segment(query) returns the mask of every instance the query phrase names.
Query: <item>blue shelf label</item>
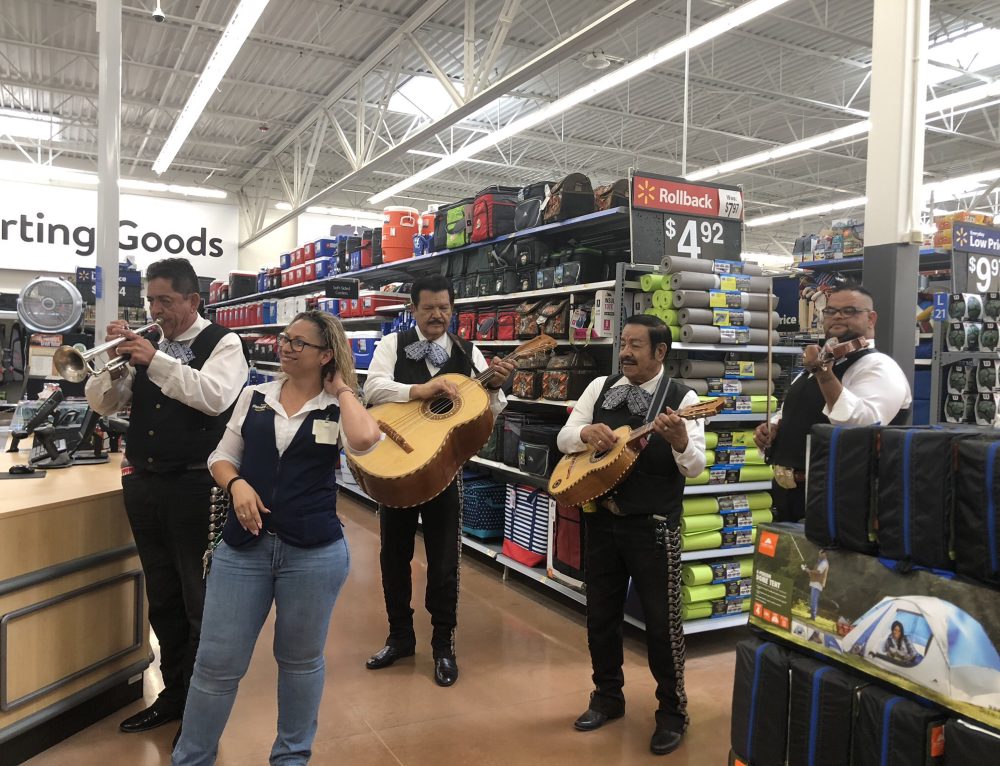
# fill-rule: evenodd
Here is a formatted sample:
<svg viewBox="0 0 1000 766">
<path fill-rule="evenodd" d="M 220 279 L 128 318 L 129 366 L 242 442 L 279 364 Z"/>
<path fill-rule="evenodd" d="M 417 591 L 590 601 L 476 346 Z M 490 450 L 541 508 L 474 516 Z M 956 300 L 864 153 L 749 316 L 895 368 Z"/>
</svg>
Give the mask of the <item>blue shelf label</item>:
<svg viewBox="0 0 1000 766">
<path fill-rule="evenodd" d="M 939 293 L 934 293 L 934 300 L 932 318 L 935 321 L 947 321 L 948 317 L 947 313 L 949 297 L 948 293 Z"/>
</svg>

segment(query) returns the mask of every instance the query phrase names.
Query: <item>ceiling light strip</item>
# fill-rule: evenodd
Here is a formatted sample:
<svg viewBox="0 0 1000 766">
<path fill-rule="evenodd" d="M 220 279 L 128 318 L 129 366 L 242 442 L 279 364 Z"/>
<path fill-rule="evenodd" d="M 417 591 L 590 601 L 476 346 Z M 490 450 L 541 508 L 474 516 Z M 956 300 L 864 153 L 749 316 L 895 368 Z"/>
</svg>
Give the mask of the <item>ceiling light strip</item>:
<svg viewBox="0 0 1000 766">
<path fill-rule="evenodd" d="M 208 102 L 266 7 L 269 0 L 241 0 L 206 65 L 153 165 L 153 171 L 159 175 L 167 170 L 190 133 Z"/>
<path fill-rule="evenodd" d="M 481 139 L 465 146 L 435 163 L 368 199 L 369 204 L 377 204 L 470 158 L 517 134 L 534 127 L 562 113 L 583 102 L 620 85 L 635 77 L 766 13 L 784 4 L 789 0 L 751 0 L 741 6 L 704 24 L 690 33 L 674 40 L 614 71 L 573 91 L 531 114 L 516 120 Z"/>
</svg>

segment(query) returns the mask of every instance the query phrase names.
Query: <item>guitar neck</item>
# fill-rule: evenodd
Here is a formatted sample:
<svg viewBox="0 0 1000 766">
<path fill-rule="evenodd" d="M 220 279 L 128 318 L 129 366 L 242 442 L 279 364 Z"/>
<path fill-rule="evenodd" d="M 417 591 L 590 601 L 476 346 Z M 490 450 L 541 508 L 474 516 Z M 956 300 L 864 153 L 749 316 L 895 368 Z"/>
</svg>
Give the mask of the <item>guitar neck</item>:
<svg viewBox="0 0 1000 766">
<path fill-rule="evenodd" d="M 682 419 L 687 420 L 696 420 L 701 418 L 705 418 L 722 408 L 714 406 L 695 405 L 673 413 Z M 654 431 L 654 423 L 650 422 L 631 430 L 625 440 L 629 443 L 640 440 L 649 435 Z"/>
</svg>

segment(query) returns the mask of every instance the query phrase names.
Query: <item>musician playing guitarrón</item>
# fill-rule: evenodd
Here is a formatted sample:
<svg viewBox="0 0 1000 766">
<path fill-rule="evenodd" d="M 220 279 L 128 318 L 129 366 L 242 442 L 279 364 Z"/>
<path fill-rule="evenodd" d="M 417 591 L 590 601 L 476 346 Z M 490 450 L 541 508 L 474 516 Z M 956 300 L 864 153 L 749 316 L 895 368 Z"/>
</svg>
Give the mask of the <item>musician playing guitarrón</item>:
<svg viewBox="0 0 1000 766">
<path fill-rule="evenodd" d="M 455 647 L 461 542 L 462 493 L 460 475 L 440 495 L 419 506 L 407 508 L 379 507 L 381 539 L 380 564 L 389 628 L 384 647 L 367 660 L 366 667 L 376 671 L 415 653 L 416 641 L 413 624 L 411 563 L 419 515 L 422 526 L 427 565 L 426 607 L 431 616 L 433 630 L 431 644 L 435 663 L 434 678 L 439 686 L 452 686 L 458 677 Z M 368 405 L 455 396 L 457 392 L 453 384 L 437 377 L 447 373 L 472 374 L 486 369 L 487 362 L 477 347 L 447 332 L 452 316 L 455 295 L 450 281 L 441 275 L 420 278 L 412 284 L 411 299 L 416 328 L 385 336 L 376 349 L 364 388 Z M 503 410 L 507 402 L 500 388 L 513 371 L 513 363 L 494 359 L 492 366 L 496 373 L 486 386 L 494 416 Z"/>
<path fill-rule="evenodd" d="M 206 462 L 224 432 L 231 410 L 249 374 L 239 335 L 199 317 L 199 283 L 190 261 L 171 257 L 148 265 L 146 273 L 150 315 L 161 323 L 163 337 L 157 346 L 130 331 L 126 322 L 112 320 L 107 329 L 107 341 L 124 337 L 115 350 L 131 356 L 126 375 L 113 382 L 108 374 L 91 377 L 85 388 L 90 407 L 102 414 L 110 414 L 132 404 L 122 481 L 123 499 L 144 572 L 150 625 L 158 638 L 163 689 L 153 704 L 120 723 L 123 732 L 143 732 L 181 718 L 198 646 L 205 595 L 202 562 L 210 510 L 210 490 L 215 485 Z"/>
<path fill-rule="evenodd" d="M 823 360 L 819 345 L 806 346 L 803 354 L 805 371 L 794 380 L 787 393 L 782 407 L 769 423 L 763 423 L 754 431 L 755 442 L 761 450 L 769 448 L 775 475 L 773 490 L 776 521 L 799 521 L 805 516 L 805 491 L 806 439 L 813 425 L 820 423 L 839 425 L 904 424 L 908 416 L 911 399 L 910 388 L 904 373 L 892 358 L 874 349 L 876 318 L 872 294 L 858 284 L 832 289 L 822 312 L 824 332 L 829 344 L 863 338 L 868 339 L 868 346 L 833 362 Z"/>
<path fill-rule="evenodd" d="M 657 684 L 656 695 L 659 702 L 650 748 L 656 754 L 668 754 L 679 746 L 688 723 L 684 685 L 684 639 L 681 616 L 680 523 L 685 477 L 698 475 L 706 466 L 704 422 L 679 418 L 674 411 L 698 403 L 698 396 L 690 389 L 670 379 L 665 410 L 655 417 L 655 431 L 626 479 L 582 514 L 585 528 L 584 568 L 587 596 L 587 632 L 595 687 L 587 710 L 573 723 L 578 730 L 591 731 L 624 714 L 622 622 L 628 583 L 631 576 L 645 614 L 648 664 Z M 663 363 L 672 343 L 669 329 L 660 319 L 646 315 L 630 316 L 622 330 L 619 358 L 623 374 L 597 378 L 587 387 L 558 436 L 558 448 L 568 454 L 585 450 L 589 444 L 600 450 L 617 441 L 612 431 L 620 426 L 638 427 L 644 423 L 654 392 L 664 376 Z"/>
</svg>

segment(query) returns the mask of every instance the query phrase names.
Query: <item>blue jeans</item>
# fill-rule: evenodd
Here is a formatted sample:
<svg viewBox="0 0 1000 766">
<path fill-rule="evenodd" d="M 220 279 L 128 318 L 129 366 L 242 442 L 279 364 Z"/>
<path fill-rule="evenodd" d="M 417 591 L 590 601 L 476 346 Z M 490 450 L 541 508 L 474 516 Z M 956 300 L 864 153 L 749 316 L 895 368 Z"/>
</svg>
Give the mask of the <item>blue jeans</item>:
<svg viewBox="0 0 1000 766">
<path fill-rule="evenodd" d="M 810 611 L 811 617 L 814 621 L 817 616 L 820 602 L 821 590 L 817 588 L 810 588 L 811 592 L 810 605 Z"/>
<path fill-rule="evenodd" d="M 261 628 L 274 602 L 276 609 L 274 655 L 279 668 L 277 737 L 270 753 L 271 765 L 306 764 L 311 756 L 311 747 L 317 728 L 317 716 L 324 683 L 324 651 L 332 609 L 349 570 L 350 556 L 346 538 L 318 548 L 299 548 L 283 542 L 276 536 L 265 532 L 258 541 L 236 549 L 222 543 L 215 552 L 208 580 L 201 639 L 184 713 L 182 735 L 172 755 L 173 766 L 197 766 L 215 763 L 218 744 L 230 714 L 241 678 L 245 675 Z"/>
</svg>

